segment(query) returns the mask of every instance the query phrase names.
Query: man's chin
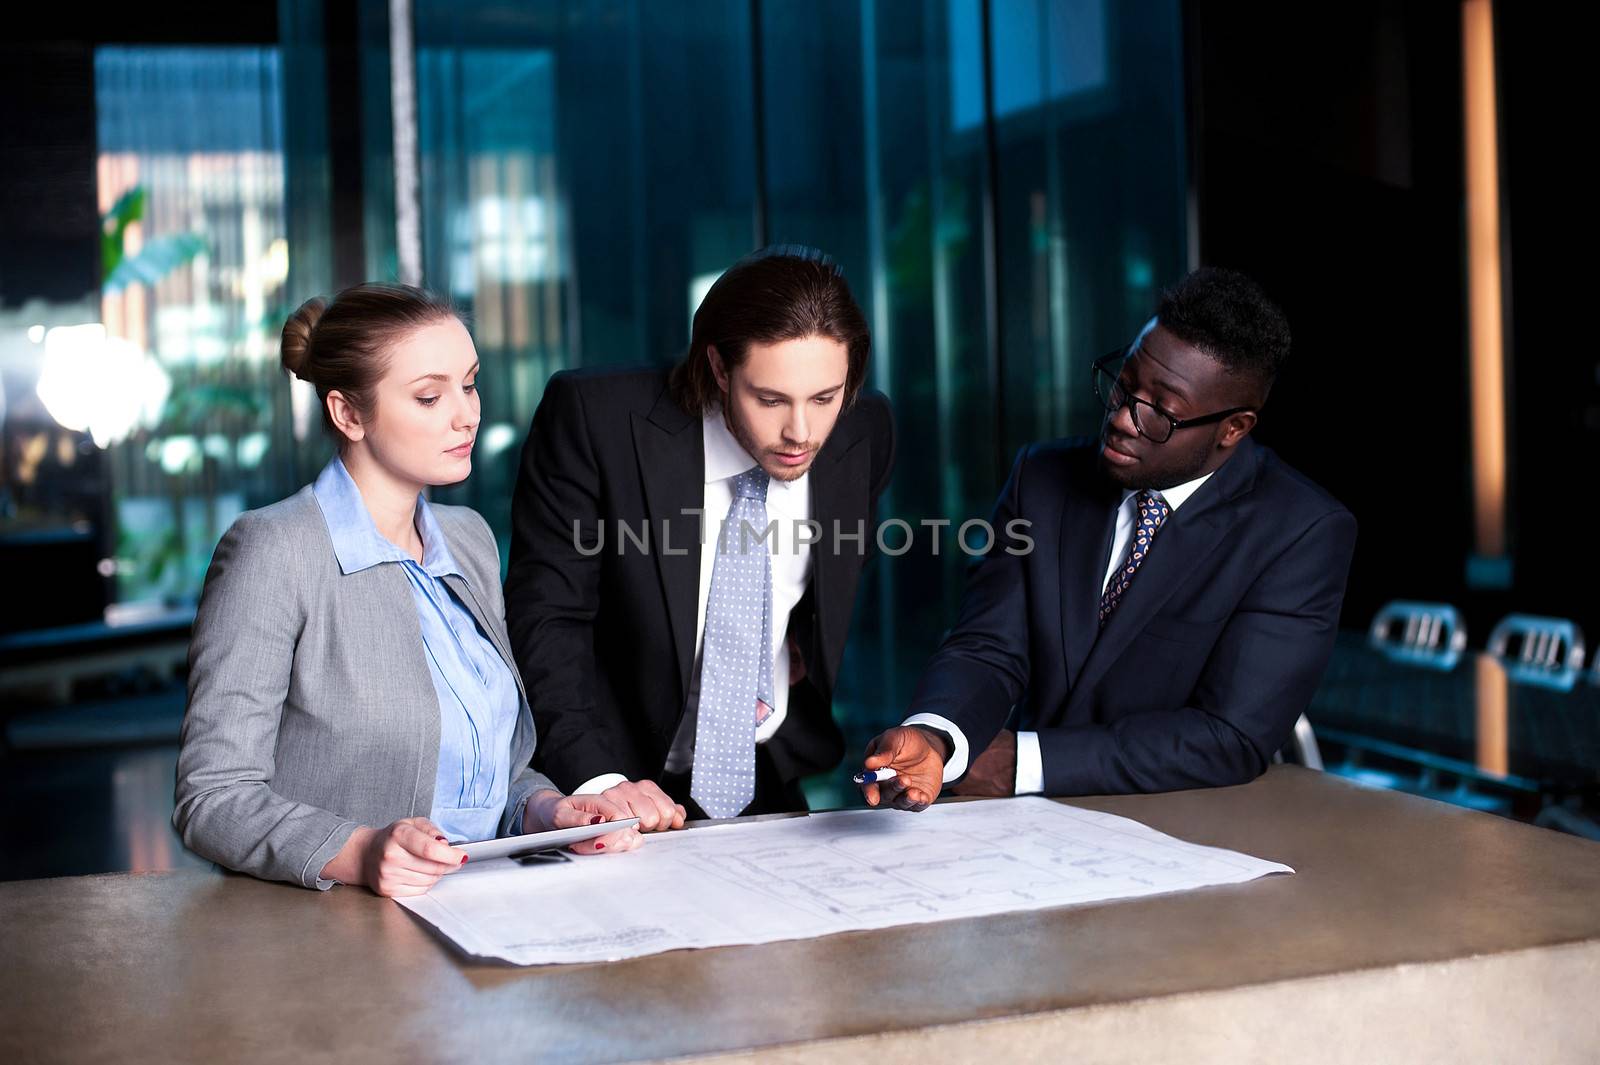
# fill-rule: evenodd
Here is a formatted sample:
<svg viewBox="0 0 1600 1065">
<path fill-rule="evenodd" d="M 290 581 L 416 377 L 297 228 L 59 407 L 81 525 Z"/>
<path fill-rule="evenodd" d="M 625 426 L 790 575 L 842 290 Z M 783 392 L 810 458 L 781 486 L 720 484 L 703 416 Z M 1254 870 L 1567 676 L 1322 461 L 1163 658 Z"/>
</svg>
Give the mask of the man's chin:
<svg viewBox="0 0 1600 1065">
<path fill-rule="evenodd" d="M 763 462 L 763 468 L 773 480 L 786 482 L 796 480 L 808 473 L 814 460 L 814 455 L 804 463 L 798 466 L 792 466 L 775 461 Z"/>
<path fill-rule="evenodd" d="M 1135 480 L 1139 480 L 1139 471 L 1142 464 L 1131 464 L 1115 462 L 1108 457 L 1103 443 L 1097 457 L 1097 464 L 1103 475 L 1123 488 L 1134 487 Z"/>
</svg>

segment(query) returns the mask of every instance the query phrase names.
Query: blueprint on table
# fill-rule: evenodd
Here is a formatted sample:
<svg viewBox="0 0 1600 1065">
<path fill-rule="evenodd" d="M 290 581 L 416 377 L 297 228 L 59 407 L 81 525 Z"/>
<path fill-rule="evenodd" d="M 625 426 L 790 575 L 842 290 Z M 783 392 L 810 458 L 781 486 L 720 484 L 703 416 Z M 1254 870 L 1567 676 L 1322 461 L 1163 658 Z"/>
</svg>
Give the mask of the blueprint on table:
<svg viewBox="0 0 1600 1065">
<path fill-rule="evenodd" d="M 1132 820 L 1030 796 L 1006 800 L 937 805 L 921 813 L 880 810 L 837 811 L 797 818 L 727 824 L 652 836 L 636 851 L 530 866 L 498 859 L 448 875 L 425 896 L 397 900 L 469 953 L 525 965 L 612 960 L 676 949 L 759 943 L 906 924 L 1111 900 L 1241 882 L 1292 868 L 1239 853 L 1183 842 Z"/>
</svg>

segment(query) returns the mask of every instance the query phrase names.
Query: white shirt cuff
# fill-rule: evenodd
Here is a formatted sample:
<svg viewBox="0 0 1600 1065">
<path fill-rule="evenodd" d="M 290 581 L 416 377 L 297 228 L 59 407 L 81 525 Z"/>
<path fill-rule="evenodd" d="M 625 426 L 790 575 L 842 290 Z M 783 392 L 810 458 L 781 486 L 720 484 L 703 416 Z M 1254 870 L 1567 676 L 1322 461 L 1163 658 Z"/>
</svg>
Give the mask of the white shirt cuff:
<svg viewBox="0 0 1600 1065">
<path fill-rule="evenodd" d="M 1019 731 L 1016 735 L 1016 763 L 1015 794 L 1020 795 L 1041 793 L 1043 789 L 1042 753 L 1037 732 L 1027 732 Z"/>
<path fill-rule="evenodd" d="M 611 773 L 596 776 L 585 782 L 573 791 L 573 795 L 597 795 L 619 784 L 627 782 L 628 777 L 619 773 Z"/>
<path fill-rule="evenodd" d="M 928 713 L 919 713 L 909 717 L 902 722 L 902 726 L 924 725 L 940 730 L 950 737 L 954 745 L 950 757 L 944 767 L 942 782 L 948 783 L 960 777 L 968 768 L 969 752 L 968 741 L 960 729 L 947 719 L 939 715 Z"/>
</svg>

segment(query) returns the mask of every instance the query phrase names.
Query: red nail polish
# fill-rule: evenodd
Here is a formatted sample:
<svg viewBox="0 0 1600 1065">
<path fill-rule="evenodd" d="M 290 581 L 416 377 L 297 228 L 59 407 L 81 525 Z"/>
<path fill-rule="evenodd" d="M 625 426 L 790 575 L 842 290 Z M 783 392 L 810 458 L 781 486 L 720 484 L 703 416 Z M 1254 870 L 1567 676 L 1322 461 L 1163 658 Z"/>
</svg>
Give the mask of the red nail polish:
<svg viewBox="0 0 1600 1065">
<path fill-rule="evenodd" d="M 465 854 L 461 855 L 461 860 L 460 864 L 465 864 L 468 860 L 469 856 Z"/>
<path fill-rule="evenodd" d="M 605 849 L 605 844 L 601 843 L 596 843 L 595 848 L 597 851 Z"/>
<path fill-rule="evenodd" d="M 438 835 L 433 838 L 438 841 L 443 842 L 447 842 L 446 836 Z"/>
<path fill-rule="evenodd" d="M 603 823 L 605 819 L 602 815 L 594 815 L 590 820 L 590 825 L 597 825 Z"/>
</svg>

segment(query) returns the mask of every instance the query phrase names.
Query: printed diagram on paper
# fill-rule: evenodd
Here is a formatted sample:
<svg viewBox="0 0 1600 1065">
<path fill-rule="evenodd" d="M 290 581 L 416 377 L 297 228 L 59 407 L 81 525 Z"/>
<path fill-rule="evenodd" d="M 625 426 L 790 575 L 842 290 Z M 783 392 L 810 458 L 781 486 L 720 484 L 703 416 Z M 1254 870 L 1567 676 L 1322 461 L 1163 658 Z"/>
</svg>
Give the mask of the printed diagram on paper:
<svg viewBox="0 0 1600 1065">
<path fill-rule="evenodd" d="M 867 810 L 831 812 L 790 819 L 734 824 L 652 836 L 636 852 L 527 867 L 502 859 L 446 876 L 426 897 L 398 900 L 468 953 L 526 964 L 611 960 L 674 949 L 758 943 L 865 929 L 1126 898 L 1246 881 L 1291 868 L 1238 853 L 1186 843 L 1131 820 L 1032 797 L 936 806 L 920 814 Z"/>
</svg>

